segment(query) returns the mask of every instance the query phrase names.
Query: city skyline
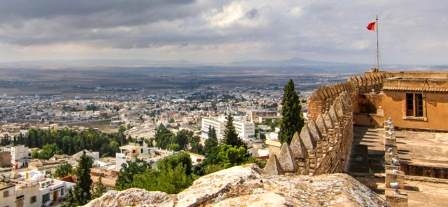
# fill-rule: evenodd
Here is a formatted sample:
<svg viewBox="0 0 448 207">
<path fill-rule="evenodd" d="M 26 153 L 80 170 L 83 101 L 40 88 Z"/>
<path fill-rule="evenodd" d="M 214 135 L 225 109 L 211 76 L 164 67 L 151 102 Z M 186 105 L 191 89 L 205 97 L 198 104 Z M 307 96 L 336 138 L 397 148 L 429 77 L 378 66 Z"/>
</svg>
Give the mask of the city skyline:
<svg viewBox="0 0 448 207">
<path fill-rule="evenodd" d="M 334 62 L 373 64 L 375 60 L 375 34 L 366 30 L 365 26 L 379 14 L 380 20 L 380 45 L 383 64 L 422 64 L 435 65 L 448 63 L 445 58 L 448 45 L 444 39 L 448 34 L 448 18 L 445 12 L 448 8 L 448 4 L 438 0 L 424 1 L 359 1 L 347 0 L 335 2 L 327 0 L 323 1 L 216 1 L 194 0 L 184 1 L 75 1 L 47 1 L 7 0 L 0 4 L 0 63 L 39 61 L 44 63 L 54 61 L 61 62 L 84 61 L 88 64 L 105 64 L 109 62 L 120 65 L 144 65 L 150 63 L 161 63 L 167 65 L 181 65 L 185 63 L 226 65 L 243 62 L 276 61 L 299 59 Z"/>
</svg>

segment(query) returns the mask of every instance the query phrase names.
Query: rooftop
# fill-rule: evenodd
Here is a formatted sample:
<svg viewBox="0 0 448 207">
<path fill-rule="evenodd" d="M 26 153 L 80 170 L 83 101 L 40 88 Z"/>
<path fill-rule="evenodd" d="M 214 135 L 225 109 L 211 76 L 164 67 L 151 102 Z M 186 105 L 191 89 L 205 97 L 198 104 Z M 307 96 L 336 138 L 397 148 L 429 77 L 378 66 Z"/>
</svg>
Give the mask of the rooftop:
<svg viewBox="0 0 448 207">
<path fill-rule="evenodd" d="M 8 188 L 14 187 L 14 185 L 10 183 L 2 182 L 0 182 L 0 191 Z"/>
<path fill-rule="evenodd" d="M 404 91 L 420 91 L 443 92 L 448 92 L 448 72 L 401 72 L 393 74 L 393 76 L 385 79 L 383 85 L 383 90 Z"/>
<path fill-rule="evenodd" d="M 407 159 L 408 164 L 424 166 L 437 167 L 448 168 L 448 133 L 424 132 L 402 130 L 400 131 L 396 131 L 397 142 L 397 146 L 401 153 L 400 157 Z"/>
<path fill-rule="evenodd" d="M 411 79 L 448 79 L 448 71 L 402 71 L 398 72 L 394 72 L 392 78 Z"/>
</svg>

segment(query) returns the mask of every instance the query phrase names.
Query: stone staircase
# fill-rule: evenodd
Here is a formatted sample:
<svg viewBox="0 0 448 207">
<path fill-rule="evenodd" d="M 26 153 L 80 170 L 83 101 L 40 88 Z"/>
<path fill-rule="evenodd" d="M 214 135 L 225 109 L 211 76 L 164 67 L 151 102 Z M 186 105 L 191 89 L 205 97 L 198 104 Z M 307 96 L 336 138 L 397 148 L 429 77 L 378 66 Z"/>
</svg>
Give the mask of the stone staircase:
<svg viewBox="0 0 448 207">
<path fill-rule="evenodd" d="M 350 160 L 349 171 L 350 174 L 366 174 L 379 173 L 384 172 L 384 143 L 383 139 L 384 129 L 380 128 L 354 127 L 354 136 L 351 154 Z"/>
</svg>

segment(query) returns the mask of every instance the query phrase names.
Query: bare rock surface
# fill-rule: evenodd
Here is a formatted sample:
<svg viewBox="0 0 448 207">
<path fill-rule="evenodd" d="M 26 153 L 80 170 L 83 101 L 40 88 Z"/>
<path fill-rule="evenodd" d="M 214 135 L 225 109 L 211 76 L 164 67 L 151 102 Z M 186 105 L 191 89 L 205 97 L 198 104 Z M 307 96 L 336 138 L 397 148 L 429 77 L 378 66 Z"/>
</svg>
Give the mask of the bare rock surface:
<svg viewBox="0 0 448 207">
<path fill-rule="evenodd" d="M 132 188 L 122 191 L 109 191 L 99 198 L 95 199 L 88 203 L 85 207 L 114 207 L 131 206 L 160 207 L 174 207 L 174 199 L 170 195 L 163 192 L 155 191 L 147 191 L 143 189 Z"/>
<path fill-rule="evenodd" d="M 256 165 L 250 164 L 251 165 L 238 166 L 213 173 L 202 177 L 194 181 L 193 185 L 185 190 L 176 195 L 171 195 L 161 192 L 150 192 L 138 189 L 129 189 L 121 192 L 113 191 L 107 193 L 101 197 L 90 202 L 87 206 L 91 207 L 96 206 L 170 206 L 183 207 L 206 206 L 303 206 L 370 206 L 372 207 L 385 205 L 384 201 L 375 193 L 348 175 L 344 174 L 332 174 L 316 176 L 288 175 L 263 175 L 261 170 Z"/>
</svg>

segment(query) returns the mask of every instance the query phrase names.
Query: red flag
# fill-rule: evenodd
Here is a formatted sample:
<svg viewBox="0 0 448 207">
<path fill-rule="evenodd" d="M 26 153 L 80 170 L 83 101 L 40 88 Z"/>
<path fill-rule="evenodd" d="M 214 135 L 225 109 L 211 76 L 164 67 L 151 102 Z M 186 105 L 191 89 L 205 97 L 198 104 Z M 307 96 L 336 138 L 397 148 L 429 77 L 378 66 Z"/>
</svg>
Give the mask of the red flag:
<svg viewBox="0 0 448 207">
<path fill-rule="evenodd" d="M 371 31 L 375 31 L 376 27 L 376 22 L 370 22 L 367 26 L 366 28 Z"/>
</svg>

